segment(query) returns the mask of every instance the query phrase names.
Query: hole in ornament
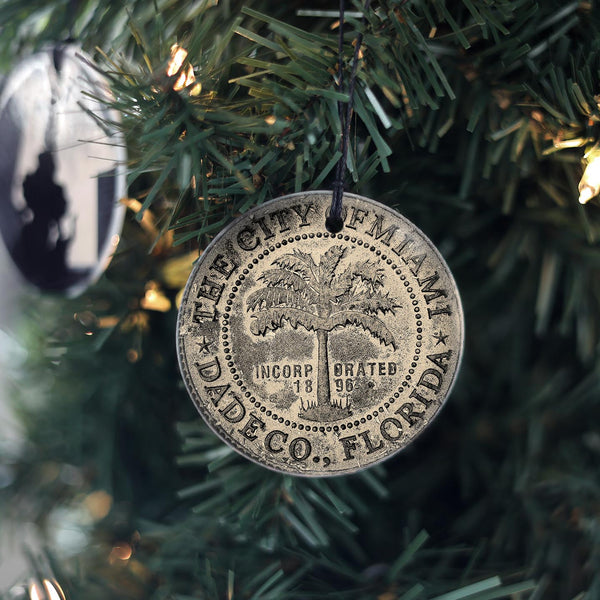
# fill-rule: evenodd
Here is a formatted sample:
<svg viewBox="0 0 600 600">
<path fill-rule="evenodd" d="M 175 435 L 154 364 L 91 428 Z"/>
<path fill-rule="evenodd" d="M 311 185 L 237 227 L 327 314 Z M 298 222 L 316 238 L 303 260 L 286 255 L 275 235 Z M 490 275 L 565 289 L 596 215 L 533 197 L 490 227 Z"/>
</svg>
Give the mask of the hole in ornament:
<svg viewBox="0 0 600 600">
<path fill-rule="evenodd" d="M 333 233 L 337 233 L 341 231 L 343 227 L 343 219 L 340 217 L 336 217 L 328 216 L 326 219 L 325 226 L 328 232 Z"/>
</svg>

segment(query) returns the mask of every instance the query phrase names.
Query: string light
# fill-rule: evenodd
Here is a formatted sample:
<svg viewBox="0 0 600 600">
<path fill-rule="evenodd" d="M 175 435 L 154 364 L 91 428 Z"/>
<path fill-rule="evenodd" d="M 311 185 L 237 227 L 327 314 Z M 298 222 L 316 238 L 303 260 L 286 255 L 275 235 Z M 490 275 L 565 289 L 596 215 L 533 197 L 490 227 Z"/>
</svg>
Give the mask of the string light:
<svg viewBox="0 0 600 600">
<path fill-rule="evenodd" d="M 113 547 L 109 556 L 109 563 L 114 564 L 120 562 L 127 562 L 131 557 L 133 553 L 133 548 L 127 542 L 123 542 L 118 544 Z"/>
<path fill-rule="evenodd" d="M 132 348 L 128 349 L 126 354 L 127 358 L 128 361 L 133 364 L 137 362 L 141 357 L 140 352 L 135 349 Z"/>
<path fill-rule="evenodd" d="M 139 200 L 131 198 L 123 198 L 119 201 L 137 215 L 139 223 L 144 230 L 151 236 L 156 239 L 154 249 L 151 254 L 159 254 L 163 249 L 170 248 L 173 243 L 173 233 L 172 229 L 163 234 L 159 229 L 156 218 L 150 209 L 142 210 L 143 205 Z"/>
<path fill-rule="evenodd" d="M 141 308 L 145 310 L 151 310 L 161 312 L 166 312 L 170 310 L 171 306 L 171 302 L 160 289 L 156 282 L 151 281 L 146 284 L 146 289 L 144 297 L 141 299 L 140 304 Z"/>
<path fill-rule="evenodd" d="M 43 579 L 43 589 L 35 582 L 31 582 L 29 589 L 29 596 L 30 600 L 65 600 L 65 595 L 61 587 L 56 580 Z"/>
<path fill-rule="evenodd" d="M 600 193 L 600 153 L 596 153 L 589 161 L 579 184 L 579 202 L 583 205 Z"/>
<path fill-rule="evenodd" d="M 174 91 L 179 91 L 189 86 L 196 81 L 193 67 L 190 63 L 186 69 L 182 69 L 184 62 L 188 55 L 188 51 L 175 43 L 171 48 L 171 57 L 167 69 L 167 76 L 171 77 L 179 74 L 173 86 Z M 192 97 L 200 94 L 202 87 L 199 82 L 190 89 L 189 93 Z"/>
<path fill-rule="evenodd" d="M 87 495 L 84 500 L 83 503 L 92 518 L 97 521 L 106 517 L 109 513 L 113 504 L 113 497 L 103 490 L 97 490 Z"/>
<path fill-rule="evenodd" d="M 34 582 L 32 582 L 29 587 L 29 596 L 30 600 L 42 600 L 44 593 L 39 589 L 38 585 Z"/>
</svg>

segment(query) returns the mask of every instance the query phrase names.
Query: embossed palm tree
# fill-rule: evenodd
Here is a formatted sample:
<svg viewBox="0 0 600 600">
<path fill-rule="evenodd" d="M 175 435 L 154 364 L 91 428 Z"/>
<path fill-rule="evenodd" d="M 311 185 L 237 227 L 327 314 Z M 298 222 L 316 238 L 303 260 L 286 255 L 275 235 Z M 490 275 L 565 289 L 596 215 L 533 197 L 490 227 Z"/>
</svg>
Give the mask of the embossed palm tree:
<svg viewBox="0 0 600 600">
<path fill-rule="evenodd" d="M 383 269 L 370 259 L 343 266 L 342 262 L 346 254 L 346 248 L 338 245 L 327 250 L 317 265 L 311 255 L 299 250 L 286 254 L 272 263 L 276 268 L 265 271 L 259 278 L 266 286 L 250 294 L 247 300 L 247 310 L 253 312 L 250 328 L 254 335 L 265 335 L 268 330 L 274 331 L 287 324 L 296 330 L 299 326 L 316 333 L 318 346 L 317 385 L 317 405 L 324 405 L 330 398 L 328 344 L 329 331 L 351 325 L 360 327 L 386 345 L 396 347 L 393 335 L 377 315 L 393 311 L 401 306 L 387 293 L 381 293 L 384 279 Z"/>
</svg>

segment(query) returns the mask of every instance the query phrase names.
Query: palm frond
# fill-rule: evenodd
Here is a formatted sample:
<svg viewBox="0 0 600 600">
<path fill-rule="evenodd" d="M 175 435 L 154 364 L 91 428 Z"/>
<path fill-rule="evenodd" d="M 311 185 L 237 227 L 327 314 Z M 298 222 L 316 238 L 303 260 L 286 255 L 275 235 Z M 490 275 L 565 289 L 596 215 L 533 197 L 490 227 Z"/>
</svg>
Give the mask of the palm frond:
<svg viewBox="0 0 600 600">
<path fill-rule="evenodd" d="M 271 286 L 259 289 L 250 294 L 246 302 L 248 311 L 253 311 L 272 308 L 278 306 L 285 308 L 290 307 L 295 307 L 302 308 L 307 305 L 306 296 L 300 292 L 294 290 L 288 287 L 283 287 Z"/>
<path fill-rule="evenodd" d="M 259 279 L 263 280 L 269 288 L 277 286 L 288 288 L 302 294 L 309 302 L 313 303 L 318 301 L 318 294 L 310 285 L 306 278 L 300 274 L 295 272 L 282 269 L 271 269 L 264 272 Z"/>
<path fill-rule="evenodd" d="M 336 306 L 340 310 L 355 310 L 371 314 L 385 313 L 390 312 L 394 314 L 396 308 L 402 307 L 397 300 L 389 296 L 389 293 L 383 294 L 379 292 L 368 294 L 364 292 L 358 295 L 349 295 L 345 298 L 341 298 L 340 303 Z"/>
<path fill-rule="evenodd" d="M 250 327 L 251 332 L 255 335 L 263 335 L 269 330 L 274 331 L 283 326 L 285 321 L 296 330 L 300 326 L 308 330 L 313 330 L 322 329 L 325 324 L 324 319 L 303 309 L 288 307 L 275 307 L 261 310 L 252 316 Z"/>
<path fill-rule="evenodd" d="M 391 345 L 395 350 L 396 346 L 394 336 L 379 318 L 353 310 L 346 310 L 336 312 L 329 316 L 324 327 L 328 332 L 339 326 L 342 327 L 349 324 L 352 324 L 362 328 L 378 339 L 386 345 Z"/>
<path fill-rule="evenodd" d="M 319 279 L 322 286 L 329 286 L 332 282 L 335 272 L 341 260 L 346 255 L 346 248 L 340 245 L 333 246 L 326 251 L 319 264 Z"/>
<path fill-rule="evenodd" d="M 374 292 L 379 287 L 383 286 L 384 280 L 384 273 L 383 268 L 379 267 L 377 262 L 368 259 L 364 261 L 361 261 L 350 267 L 351 275 L 353 279 L 357 278 L 367 283 L 372 287 Z"/>
<path fill-rule="evenodd" d="M 331 298 L 338 298 L 349 294 L 354 286 L 354 281 L 352 274 L 352 267 L 348 267 L 341 273 L 335 276 L 330 285 Z"/>
<path fill-rule="evenodd" d="M 273 262 L 274 265 L 278 265 L 280 268 L 294 273 L 299 274 L 313 285 L 318 285 L 318 280 L 316 274 L 316 265 L 311 255 L 299 250 L 294 250 L 294 252 L 286 254 Z"/>
</svg>

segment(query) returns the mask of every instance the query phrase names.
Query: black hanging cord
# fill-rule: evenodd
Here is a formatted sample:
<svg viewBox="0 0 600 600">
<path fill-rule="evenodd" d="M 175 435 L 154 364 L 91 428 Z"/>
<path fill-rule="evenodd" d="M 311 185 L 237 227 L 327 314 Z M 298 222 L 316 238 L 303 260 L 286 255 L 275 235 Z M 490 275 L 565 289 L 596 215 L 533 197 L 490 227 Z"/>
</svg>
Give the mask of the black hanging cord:
<svg viewBox="0 0 600 600">
<path fill-rule="evenodd" d="M 342 212 L 344 187 L 344 178 L 347 166 L 347 158 L 353 109 L 353 103 L 358 65 L 358 59 L 363 37 L 361 30 L 356 38 L 350 80 L 348 88 L 348 102 L 344 111 L 344 103 L 338 100 L 338 110 L 341 126 L 341 141 L 340 146 L 341 156 L 337 164 L 329 215 L 326 219 L 326 229 L 333 233 L 339 232 L 343 226 Z M 343 36 L 345 9 L 345 0 L 340 0 L 338 59 L 338 91 L 342 91 L 344 86 L 343 51 Z M 370 4 L 370 0 L 366 0 L 363 8 L 362 25 L 366 20 L 366 13 Z"/>
</svg>

